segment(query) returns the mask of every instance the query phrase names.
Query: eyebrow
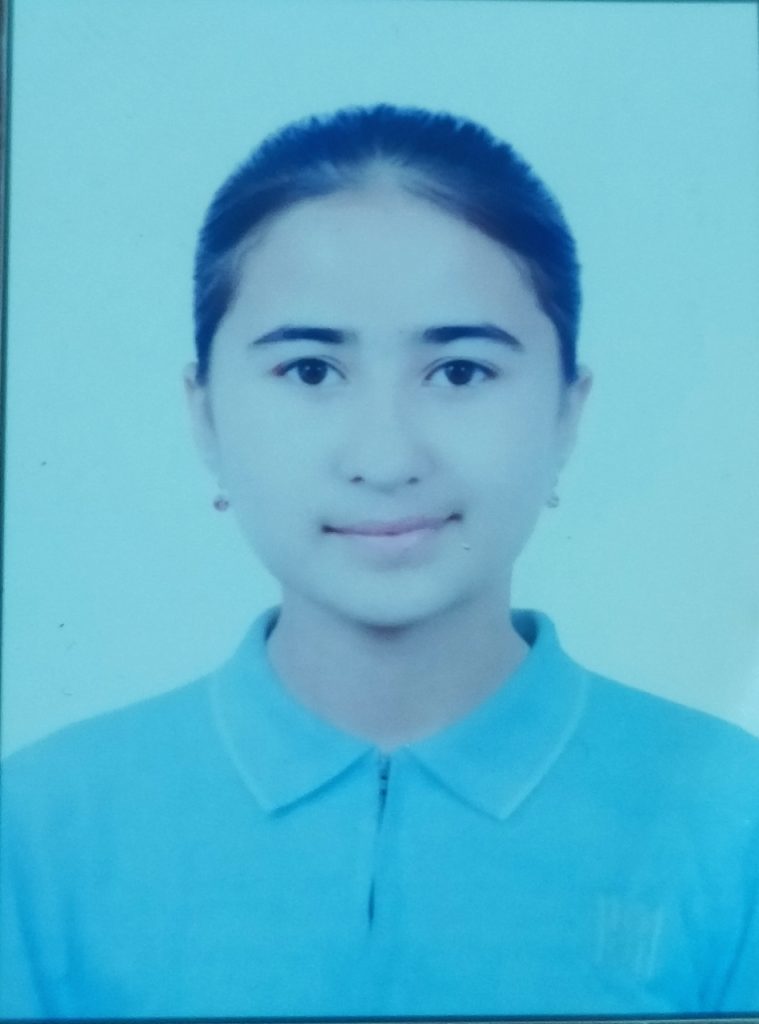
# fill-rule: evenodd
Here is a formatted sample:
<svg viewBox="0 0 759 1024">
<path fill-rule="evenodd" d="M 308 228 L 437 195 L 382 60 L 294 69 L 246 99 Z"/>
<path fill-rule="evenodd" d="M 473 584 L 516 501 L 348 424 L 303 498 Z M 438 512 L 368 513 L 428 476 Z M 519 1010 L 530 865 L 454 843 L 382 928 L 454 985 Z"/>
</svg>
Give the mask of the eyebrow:
<svg viewBox="0 0 759 1024">
<path fill-rule="evenodd" d="M 264 346 L 279 342 L 308 340 L 330 344 L 338 344 L 345 343 L 348 339 L 353 337 L 353 332 L 349 332 L 338 329 L 310 326 L 282 326 L 266 333 L 251 342 L 251 346 Z"/>
<path fill-rule="evenodd" d="M 501 328 L 489 323 L 470 325 L 456 325 L 435 327 L 426 329 L 421 336 L 423 341 L 439 344 L 443 344 L 462 339 L 477 339 L 482 338 L 495 341 L 517 350 L 523 350 L 524 346 L 515 336 Z"/>
<path fill-rule="evenodd" d="M 516 337 L 502 328 L 489 323 L 438 326 L 425 329 L 420 335 L 422 342 L 434 344 L 446 344 L 463 339 L 485 339 L 502 343 L 515 350 L 522 351 L 525 347 Z M 356 339 L 355 332 L 326 327 L 286 325 L 268 332 L 252 341 L 249 345 L 258 347 L 288 341 L 312 341 L 328 344 L 342 344 Z"/>
</svg>

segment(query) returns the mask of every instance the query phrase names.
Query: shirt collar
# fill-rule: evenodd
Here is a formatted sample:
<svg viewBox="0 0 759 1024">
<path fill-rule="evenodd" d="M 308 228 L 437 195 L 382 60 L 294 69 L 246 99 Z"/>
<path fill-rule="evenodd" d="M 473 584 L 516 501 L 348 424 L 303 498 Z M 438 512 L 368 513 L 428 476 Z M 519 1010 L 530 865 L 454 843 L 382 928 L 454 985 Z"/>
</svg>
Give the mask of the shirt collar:
<svg viewBox="0 0 759 1024">
<path fill-rule="evenodd" d="M 275 811 L 294 803 L 325 785 L 373 748 L 369 743 L 342 731 L 316 716 L 292 697 L 277 677 L 267 656 L 266 641 L 277 620 L 279 608 L 271 608 L 256 619 L 234 655 L 211 679 L 211 699 L 217 727 L 228 752 L 251 792 L 265 811 Z"/>
<path fill-rule="evenodd" d="M 403 748 L 425 770 L 460 799 L 497 818 L 506 818 L 545 776 L 566 745 L 579 720 L 587 686 L 587 674 L 562 652 L 551 620 L 538 612 L 512 611 L 513 625 L 532 648 L 521 664 L 498 690 L 469 714 L 434 735 Z M 326 785 L 361 758 L 378 755 L 374 745 L 342 731 L 314 715 L 291 696 L 278 679 L 267 657 L 266 640 L 276 621 L 279 609 L 271 608 L 257 618 L 233 657 L 211 679 L 211 697 L 217 727 L 228 753 L 255 798 L 268 813 L 290 806 Z"/>
<path fill-rule="evenodd" d="M 589 675 L 562 651 L 553 623 L 546 615 L 532 611 L 512 611 L 512 621 L 517 631 L 530 646 L 530 651 L 512 675 L 487 699 L 466 716 L 437 733 L 410 746 L 409 752 L 445 786 L 464 800 L 496 818 L 503 819 L 513 812 L 541 781 L 559 757 L 577 728 L 586 698 Z"/>
</svg>

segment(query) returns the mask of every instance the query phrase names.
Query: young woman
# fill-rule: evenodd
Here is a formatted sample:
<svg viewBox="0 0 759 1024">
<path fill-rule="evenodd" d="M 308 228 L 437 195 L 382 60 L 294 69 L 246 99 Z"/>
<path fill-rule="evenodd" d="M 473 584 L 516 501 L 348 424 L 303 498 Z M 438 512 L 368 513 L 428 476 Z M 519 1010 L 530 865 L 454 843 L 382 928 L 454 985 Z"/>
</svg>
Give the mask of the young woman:
<svg viewBox="0 0 759 1024">
<path fill-rule="evenodd" d="M 216 194 L 201 232 L 196 265 L 196 359 L 185 380 L 198 444 L 218 484 L 217 509 L 234 511 L 253 548 L 282 585 L 282 604 L 259 617 L 233 657 L 214 674 L 163 696 L 72 727 L 14 756 L 4 774 L 3 1013 L 19 1017 L 635 1014 L 759 1009 L 759 744 L 735 727 L 589 673 L 564 654 L 547 616 L 510 610 L 511 570 L 543 507 L 552 505 L 591 382 L 575 355 L 580 296 L 575 245 L 556 202 L 512 149 L 472 123 L 439 114 L 381 106 L 298 123 L 265 142 Z"/>
</svg>

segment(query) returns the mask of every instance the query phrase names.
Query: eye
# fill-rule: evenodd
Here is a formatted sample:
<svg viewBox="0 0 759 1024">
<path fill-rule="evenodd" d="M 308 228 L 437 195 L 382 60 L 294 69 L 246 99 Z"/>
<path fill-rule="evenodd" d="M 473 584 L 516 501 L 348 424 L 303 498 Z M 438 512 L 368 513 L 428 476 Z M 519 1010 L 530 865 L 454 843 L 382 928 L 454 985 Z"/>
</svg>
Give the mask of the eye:
<svg viewBox="0 0 759 1024">
<path fill-rule="evenodd" d="M 273 372 L 276 377 L 292 377 L 294 371 L 301 383 L 314 387 L 322 384 L 330 370 L 337 372 L 329 363 L 322 359 L 314 357 L 308 357 L 295 360 L 276 367 Z"/>
<path fill-rule="evenodd" d="M 433 377 L 443 371 L 446 383 L 456 388 L 472 385 L 474 376 L 479 374 L 480 380 L 493 380 L 497 375 L 496 371 L 477 363 L 463 359 L 457 359 L 445 363 L 435 368 L 431 375 Z M 435 386 L 447 386 L 445 382 Z"/>
</svg>

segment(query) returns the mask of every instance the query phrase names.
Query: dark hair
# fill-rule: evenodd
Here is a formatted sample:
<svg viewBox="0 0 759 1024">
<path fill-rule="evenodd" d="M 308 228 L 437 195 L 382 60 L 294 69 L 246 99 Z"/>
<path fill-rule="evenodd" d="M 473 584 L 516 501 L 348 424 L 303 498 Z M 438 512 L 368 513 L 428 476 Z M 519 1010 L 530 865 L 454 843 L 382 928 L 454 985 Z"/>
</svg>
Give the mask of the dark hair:
<svg viewBox="0 0 759 1024">
<path fill-rule="evenodd" d="M 313 117 L 295 123 L 267 138 L 218 190 L 208 210 L 200 233 L 195 262 L 195 336 L 199 383 L 207 382 L 213 337 L 233 298 L 238 282 L 241 244 L 269 218 L 298 202 L 363 185 L 378 165 L 394 170 L 399 188 L 429 201 L 474 226 L 518 256 L 526 267 L 540 305 L 558 331 L 563 379 L 568 383 L 576 379 L 576 343 L 581 298 L 576 244 L 557 202 L 525 161 L 507 143 L 497 140 L 481 125 L 448 114 L 382 105 L 369 108 L 347 108 L 327 117 Z"/>
</svg>

